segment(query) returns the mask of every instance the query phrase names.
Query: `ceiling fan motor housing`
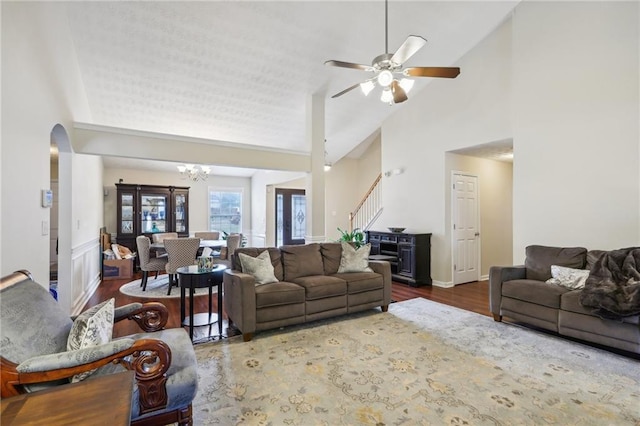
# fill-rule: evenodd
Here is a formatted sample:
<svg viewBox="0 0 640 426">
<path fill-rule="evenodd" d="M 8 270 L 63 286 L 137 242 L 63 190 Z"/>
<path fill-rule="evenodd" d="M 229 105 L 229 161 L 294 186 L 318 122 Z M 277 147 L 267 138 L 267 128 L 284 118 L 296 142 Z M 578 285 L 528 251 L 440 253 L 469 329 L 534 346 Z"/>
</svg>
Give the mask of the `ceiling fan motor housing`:
<svg viewBox="0 0 640 426">
<path fill-rule="evenodd" d="M 393 72 L 402 66 L 399 64 L 390 61 L 394 54 L 386 53 L 378 56 L 372 61 L 372 66 L 377 70 L 382 70 L 387 69 Z"/>
</svg>

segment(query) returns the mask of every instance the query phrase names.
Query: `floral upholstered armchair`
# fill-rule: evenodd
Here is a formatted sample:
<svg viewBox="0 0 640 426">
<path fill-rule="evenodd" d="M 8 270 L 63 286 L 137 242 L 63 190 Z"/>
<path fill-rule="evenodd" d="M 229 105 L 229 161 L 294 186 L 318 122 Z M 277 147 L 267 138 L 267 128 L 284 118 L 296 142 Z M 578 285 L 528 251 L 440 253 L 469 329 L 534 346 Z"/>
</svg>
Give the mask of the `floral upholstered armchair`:
<svg viewBox="0 0 640 426">
<path fill-rule="evenodd" d="M 94 377 L 129 370 L 136 372 L 131 414 L 132 425 L 143 425 L 176 423 L 183 425 L 192 425 L 192 401 L 197 391 L 197 364 L 194 349 L 184 329 L 163 329 L 167 322 L 168 312 L 165 306 L 158 302 L 136 303 L 114 308 L 112 299 L 95 306 L 72 320 L 45 289 L 33 280 L 27 271 L 19 271 L 0 279 L 0 388 L 2 398 L 60 385 L 71 381 L 90 380 Z M 111 338 L 113 323 L 125 319 L 134 321 L 146 332 L 115 339 Z"/>
</svg>

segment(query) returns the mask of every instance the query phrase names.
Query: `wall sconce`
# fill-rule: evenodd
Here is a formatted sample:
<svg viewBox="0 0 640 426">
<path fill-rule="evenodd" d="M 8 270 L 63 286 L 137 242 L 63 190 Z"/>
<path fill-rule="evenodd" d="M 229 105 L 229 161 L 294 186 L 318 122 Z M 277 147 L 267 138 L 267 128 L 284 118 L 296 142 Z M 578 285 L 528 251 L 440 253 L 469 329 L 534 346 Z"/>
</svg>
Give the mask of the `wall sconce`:
<svg viewBox="0 0 640 426">
<path fill-rule="evenodd" d="M 403 173 L 404 173 L 405 169 L 403 168 L 397 168 L 389 171 L 387 171 L 383 174 L 387 177 L 390 177 L 395 175 L 399 175 Z"/>
</svg>

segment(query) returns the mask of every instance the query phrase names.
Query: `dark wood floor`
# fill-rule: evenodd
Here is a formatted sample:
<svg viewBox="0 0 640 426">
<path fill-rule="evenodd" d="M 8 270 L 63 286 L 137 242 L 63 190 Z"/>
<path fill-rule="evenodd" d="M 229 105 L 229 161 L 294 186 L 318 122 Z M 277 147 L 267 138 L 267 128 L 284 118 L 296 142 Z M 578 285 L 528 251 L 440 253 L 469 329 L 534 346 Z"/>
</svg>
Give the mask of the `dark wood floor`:
<svg viewBox="0 0 640 426">
<path fill-rule="evenodd" d="M 452 288 L 444 288 L 429 286 L 414 288 L 402 283 L 393 283 L 392 294 L 392 301 L 402 301 L 418 297 L 424 298 L 478 313 L 483 315 L 490 316 L 488 301 L 488 281 L 481 281 L 456 286 Z M 85 309 L 110 298 L 114 296 L 116 306 L 121 306 L 129 303 L 149 301 L 151 299 L 142 299 L 126 296 L 119 292 L 119 287 L 131 280 L 129 279 L 103 281 L 86 305 Z M 164 304 L 169 309 L 169 319 L 168 328 L 180 327 L 180 298 L 163 298 L 157 300 Z M 123 336 L 140 331 L 134 321 L 121 321 L 114 326 L 114 337 Z M 195 297 L 194 312 L 207 312 L 208 297 Z M 227 329 L 226 320 L 223 324 L 224 335 L 235 335 L 234 329 Z M 140 274 L 136 274 L 133 279 L 140 278 Z M 214 305 L 217 300 L 214 296 Z M 216 305 L 213 310 L 218 310 Z"/>
</svg>

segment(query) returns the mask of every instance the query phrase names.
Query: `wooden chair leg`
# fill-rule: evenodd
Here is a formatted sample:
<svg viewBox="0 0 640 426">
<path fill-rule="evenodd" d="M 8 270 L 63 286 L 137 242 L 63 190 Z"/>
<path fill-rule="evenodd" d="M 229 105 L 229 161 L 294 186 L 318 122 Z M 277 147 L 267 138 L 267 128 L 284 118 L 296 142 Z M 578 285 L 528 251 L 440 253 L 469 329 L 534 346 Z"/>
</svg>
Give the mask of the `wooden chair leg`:
<svg viewBox="0 0 640 426">
<path fill-rule="evenodd" d="M 159 278 L 158 277 L 159 271 L 157 270 L 155 275 L 155 279 Z"/>
</svg>

